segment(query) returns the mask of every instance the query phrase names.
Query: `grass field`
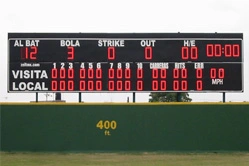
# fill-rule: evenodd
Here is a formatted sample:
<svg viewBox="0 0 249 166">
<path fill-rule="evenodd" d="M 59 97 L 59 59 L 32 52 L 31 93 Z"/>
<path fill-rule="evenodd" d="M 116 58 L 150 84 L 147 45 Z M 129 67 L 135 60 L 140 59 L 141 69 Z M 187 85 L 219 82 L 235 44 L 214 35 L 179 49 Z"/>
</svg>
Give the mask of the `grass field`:
<svg viewBox="0 0 249 166">
<path fill-rule="evenodd" d="M 97 165 L 106 166 L 194 166 L 192 165 L 201 166 L 249 166 L 249 153 L 151 153 L 99 153 L 13 153 L 1 152 L 0 154 L 1 166 L 85 166 L 83 165 L 92 166 L 99 166 Z"/>
</svg>

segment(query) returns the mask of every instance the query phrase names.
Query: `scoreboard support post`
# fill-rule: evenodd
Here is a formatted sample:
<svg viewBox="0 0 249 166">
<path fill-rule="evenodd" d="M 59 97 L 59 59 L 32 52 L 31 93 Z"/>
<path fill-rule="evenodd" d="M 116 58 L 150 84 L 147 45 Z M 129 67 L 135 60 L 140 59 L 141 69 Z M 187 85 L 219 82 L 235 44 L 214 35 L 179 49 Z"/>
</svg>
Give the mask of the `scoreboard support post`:
<svg viewBox="0 0 249 166">
<path fill-rule="evenodd" d="M 225 92 L 222 93 L 223 99 L 223 103 L 227 102 L 225 100 Z"/>
<path fill-rule="evenodd" d="M 79 103 L 81 103 L 82 99 L 81 92 L 79 92 Z"/>
<path fill-rule="evenodd" d="M 38 102 L 38 92 L 36 92 L 36 102 Z"/>
<path fill-rule="evenodd" d="M 181 93 L 179 92 L 178 91 L 176 95 L 177 101 L 177 102 L 181 102 Z"/>
<path fill-rule="evenodd" d="M 135 103 L 135 92 L 133 92 L 133 103 Z"/>
</svg>

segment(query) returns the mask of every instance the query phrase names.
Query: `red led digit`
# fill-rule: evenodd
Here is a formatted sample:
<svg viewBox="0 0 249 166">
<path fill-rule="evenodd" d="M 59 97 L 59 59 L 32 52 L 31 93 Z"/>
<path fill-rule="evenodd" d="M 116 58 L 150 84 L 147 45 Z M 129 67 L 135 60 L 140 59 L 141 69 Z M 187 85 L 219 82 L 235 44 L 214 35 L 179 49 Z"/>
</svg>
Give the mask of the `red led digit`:
<svg viewBox="0 0 249 166">
<path fill-rule="evenodd" d="M 93 78 L 94 76 L 94 70 L 91 68 L 89 68 L 88 71 L 88 78 Z"/>
<path fill-rule="evenodd" d="M 68 80 L 68 89 L 69 91 L 73 91 L 74 89 L 74 83 L 71 79 L 69 82 Z"/>
<path fill-rule="evenodd" d="M 122 70 L 123 69 L 119 68 L 117 70 L 117 78 L 122 78 Z"/>
<path fill-rule="evenodd" d="M 29 59 L 29 48 L 27 47 L 23 47 L 25 48 L 21 48 L 23 49 L 21 50 L 23 55 L 24 52 L 24 56 L 22 55 L 21 55 L 22 59 Z"/>
<path fill-rule="evenodd" d="M 180 81 L 177 80 L 173 81 L 173 90 L 177 91 L 178 89 L 179 91 L 179 82 Z"/>
<path fill-rule="evenodd" d="M 236 45 L 233 45 L 233 56 L 235 57 L 239 57 L 240 55 L 240 46 L 238 44 L 234 44 Z"/>
<path fill-rule="evenodd" d="M 161 76 L 160 74 L 161 78 L 166 78 L 166 69 L 161 69 Z"/>
<path fill-rule="evenodd" d="M 218 77 L 221 79 L 223 79 L 225 74 L 224 68 L 219 68 L 218 73 Z"/>
<path fill-rule="evenodd" d="M 214 46 L 215 50 L 213 51 L 216 53 L 214 53 L 216 57 L 220 57 L 222 54 L 221 48 L 222 48 L 220 44 L 215 44 Z"/>
<path fill-rule="evenodd" d="M 22 61 L 24 59 L 26 59 L 26 47 L 21 47 L 20 52 L 21 57 Z"/>
<path fill-rule="evenodd" d="M 197 47 L 191 47 L 191 59 L 195 60 L 198 59 L 198 51 Z"/>
<path fill-rule="evenodd" d="M 213 57 L 214 53 L 213 44 L 207 44 L 206 49 L 206 53 L 208 57 Z"/>
<path fill-rule="evenodd" d="M 216 68 L 211 68 L 210 71 L 210 78 L 215 79 L 216 77 Z"/>
<path fill-rule="evenodd" d="M 94 89 L 94 82 L 92 81 L 88 81 L 88 90 L 91 91 Z"/>
<path fill-rule="evenodd" d="M 175 78 L 179 78 L 179 70 L 180 69 L 176 68 L 174 69 L 173 70 L 173 77 Z"/>
<path fill-rule="evenodd" d="M 57 91 L 57 81 L 52 81 L 51 86 L 52 91 Z"/>
<path fill-rule="evenodd" d="M 30 55 L 30 59 L 34 59 L 32 60 L 36 59 L 37 49 L 37 47 L 31 47 Z"/>
<path fill-rule="evenodd" d="M 52 78 L 56 79 L 58 77 L 57 73 L 57 69 L 55 68 L 53 68 L 52 71 Z"/>
<path fill-rule="evenodd" d="M 182 69 L 181 70 L 181 77 L 183 78 L 187 78 L 187 70 L 188 69 L 184 68 Z"/>
<path fill-rule="evenodd" d="M 74 70 L 75 69 L 71 68 L 69 69 L 68 70 L 68 78 L 73 79 L 74 77 Z"/>
<path fill-rule="evenodd" d="M 187 60 L 189 58 L 188 51 L 188 47 L 182 47 L 182 52 L 181 50 L 182 54 L 182 59 Z"/>
<path fill-rule="evenodd" d="M 202 78 L 203 77 L 202 73 L 202 69 L 198 68 L 197 70 L 196 68 L 196 78 Z"/>
<path fill-rule="evenodd" d="M 152 82 L 152 90 L 156 91 L 157 89 L 158 91 L 158 81 L 154 80 Z"/>
<path fill-rule="evenodd" d="M 85 78 L 85 70 L 86 69 L 82 68 L 80 70 L 80 78 Z"/>
<path fill-rule="evenodd" d="M 125 81 L 125 90 L 128 91 L 131 89 L 131 82 L 129 81 Z"/>
<path fill-rule="evenodd" d="M 60 71 L 60 78 L 65 78 L 66 76 L 66 72 L 65 68 L 61 68 Z"/>
<path fill-rule="evenodd" d="M 160 86 L 162 91 L 163 89 L 163 91 L 166 90 L 166 81 L 161 81 Z"/>
<path fill-rule="evenodd" d="M 114 70 L 115 69 L 112 68 L 108 69 L 108 78 L 114 78 Z"/>
<path fill-rule="evenodd" d="M 66 85 L 65 81 L 60 81 L 60 91 L 65 91 L 66 89 Z"/>
<path fill-rule="evenodd" d="M 115 90 L 114 89 L 114 81 L 108 81 L 108 89 L 111 91 Z"/>
<path fill-rule="evenodd" d="M 115 47 L 108 47 L 108 59 L 110 60 L 114 60 L 115 58 Z"/>
<path fill-rule="evenodd" d="M 25 59 L 30 59 L 35 60 L 36 58 L 37 51 L 37 47 L 30 47 L 30 54 L 29 51 L 29 47 L 25 47 Z"/>
<path fill-rule="evenodd" d="M 74 58 L 74 47 L 67 47 L 68 49 L 68 55 L 67 59 L 69 60 L 73 60 Z"/>
<path fill-rule="evenodd" d="M 143 69 L 139 69 L 141 68 L 137 69 L 137 78 L 143 78 Z"/>
<path fill-rule="evenodd" d="M 122 90 L 122 81 L 117 81 L 117 90 L 120 91 Z"/>
<path fill-rule="evenodd" d="M 138 91 L 142 91 L 143 89 L 143 81 L 137 81 L 137 89 Z"/>
<path fill-rule="evenodd" d="M 145 59 L 150 60 L 148 59 L 152 59 L 152 47 L 147 46 L 146 48 L 145 46 Z"/>
<path fill-rule="evenodd" d="M 227 57 L 231 57 L 232 55 L 232 46 L 228 44 L 226 45 L 225 46 L 225 56 Z"/>
<path fill-rule="evenodd" d="M 126 68 L 125 71 L 125 78 L 127 79 L 131 78 L 131 72 L 130 68 Z"/>
<path fill-rule="evenodd" d="M 203 81 L 200 80 L 196 81 L 196 89 L 199 91 L 203 90 L 202 89 L 202 82 Z"/>
<path fill-rule="evenodd" d="M 96 69 L 96 78 L 102 78 L 102 70 L 103 69 L 100 68 Z"/>
<path fill-rule="evenodd" d="M 152 69 L 152 78 L 153 78 L 157 79 L 158 77 L 158 69 Z"/>
<path fill-rule="evenodd" d="M 185 80 L 184 79 L 181 83 L 181 89 L 185 91 L 186 89 L 187 91 L 187 81 Z"/>
<path fill-rule="evenodd" d="M 102 81 L 96 81 L 96 89 L 97 91 L 101 91 L 102 89 Z"/>
<path fill-rule="evenodd" d="M 85 87 L 85 81 L 80 81 L 80 89 L 81 91 L 85 91 L 86 87 L 85 89 L 86 85 Z"/>
</svg>

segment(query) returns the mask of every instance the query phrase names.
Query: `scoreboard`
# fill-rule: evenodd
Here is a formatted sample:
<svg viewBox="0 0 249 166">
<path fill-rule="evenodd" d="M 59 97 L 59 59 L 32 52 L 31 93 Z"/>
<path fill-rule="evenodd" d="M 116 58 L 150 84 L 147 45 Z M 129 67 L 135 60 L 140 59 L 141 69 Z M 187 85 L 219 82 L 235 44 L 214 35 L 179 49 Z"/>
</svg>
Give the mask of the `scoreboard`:
<svg viewBox="0 0 249 166">
<path fill-rule="evenodd" d="M 8 92 L 161 92 L 204 92 L 243 92 L 243 33 L 8 33 Z"/>
</svg>

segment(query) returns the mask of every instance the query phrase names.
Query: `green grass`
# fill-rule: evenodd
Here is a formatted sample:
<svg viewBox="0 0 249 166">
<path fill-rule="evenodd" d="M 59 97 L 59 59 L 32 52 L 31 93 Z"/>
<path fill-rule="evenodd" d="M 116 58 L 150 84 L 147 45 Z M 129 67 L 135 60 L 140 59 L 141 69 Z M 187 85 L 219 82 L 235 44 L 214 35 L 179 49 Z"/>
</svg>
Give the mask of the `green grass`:
<svg viewBox="0 0 249 166">
<path fill-rule="evenodd" d="M 13 153 L 1 152 L 0 155 L 1 166 L 85 166 L 99 166 L 97 165 L 106 166 L 169 166 L 219 166 L 249 166 L 249 153 L 185 153 L 151 153 L 153 152 L 145 153 Z"/>
</svg>

